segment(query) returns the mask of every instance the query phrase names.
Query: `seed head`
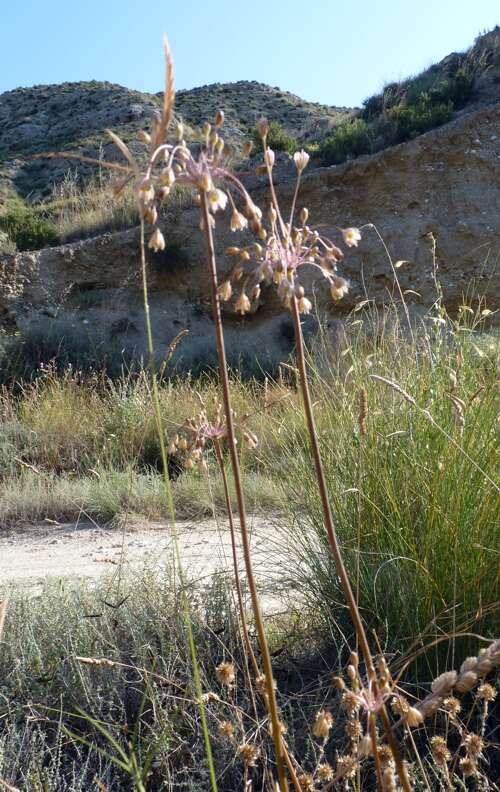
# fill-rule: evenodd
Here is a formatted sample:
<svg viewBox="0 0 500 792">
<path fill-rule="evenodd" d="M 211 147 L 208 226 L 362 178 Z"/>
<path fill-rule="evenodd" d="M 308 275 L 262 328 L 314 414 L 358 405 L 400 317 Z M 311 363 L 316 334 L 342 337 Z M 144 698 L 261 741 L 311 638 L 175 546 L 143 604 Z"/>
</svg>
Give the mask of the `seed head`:
<svg viewBox="0 0 500 792">
<path fill-rule="evenodd" d="M 323 763 L 318 766 L 317 771 L 317 776 L 320 781 L 323 782 L 329 781 L 333 779 L 333 769 L 331 765 L 327 763 Z"/>
<path fill-rule="evenodd" d="M 358 420 L 360 435 L 364 437 L 367 433 L 366 419 L 368 415 L 368 405 L 367 392 L 365 388 L 362 388 L 359 393 L 359 407 Z"/>
<path fill-rule="evenodd" d="M 231 722 L 227 721 L 222 721 L 219 725 L 218 730 L 220 735 L 228 739 L 232 738 L 234 734 L 234 728 Z"/>
<path fill-rule="evenodd" d="M 362 728 L 359 720 L 355 719 L 356 720 L 349 720 L 345 726 L 345 730 L 348 736 L 353 740 L 359 739 L 362 735 Z"/>
<path fill-rule="evenodd" d="M 456 718 L 461 710 L 461 705 L 459 700 L 455 697 L 452 696 L 445 699 L 443 703 L 443 708 L 449 713 L 451 718 Z"/>
<path fill-rule="evenodd" d="M 451 754 L 443 737 L 439 736 L 433 736 L 430 740 L 431 750 L 433 757 L 437 764 L 443 765 L 451 760 Z"/>
<path fill-rule="evenodd" d="M 353 691 L 347 690 L 343 693 L 342 700 L 342 704 L 344 708 L 348 714 L 352 714 L 356 712 L 360 709 L 360 703 L 357 695 Z"/>
<path fill-rule="evenodd" d="M 468 756 L 461 759 L 460 760 L 459 764 L 461 771 L 465 777 L 469 777 L 477 774 L 477 766 L 475 762 L 471 757 Z"/>
<path fill-rule="evenodd" d="M 355 775 L 357 767 L 357 761 L 353 756 L 349 755 L 345 755 L 343 756 L 339 756 L 337 762 L 337 771 L 340 777 L 345 778 L 351 778 Z"/>
<path fill-rule="evenodd" d="M 299 774 L 297 778 L 300 788 L 304 792 L 312 792 L 315 788 L 315 784 L 314 777 L 310 774 Z"/>
<path fill-rule="evenodd" d="M 497 692 L 493 686 L 487 683 L 484 683 L 478 688 L 477 693 L 478 698 L 485 700 L 483 701 L 491 702 L 496 698 Z"/>
<path fill-rule="evenodd" d="M 236 673 L 235 668 L 233 663 L 227 662 L 222 662 L 216 669 L 217 677 L 222 684 L 227 686 L 231 686 L 235 683 Z"/>
<path fill-rule="evenodd" d="M 237 755 L 241 760 L 247 767 L 255 767 L 258 759 L 260 755 L 260 749 L 256 746 L 249 743 L 243 743 L 238 747 L 237 751 Z"/>
<path fill-rule="evenodd" d="M 465 737 L 464 741 L 464 745 L 466 750 L 469 757 L 477 758 L 483 751 L 484 745 L 482 738 L 478 735 L 474 733 L 470 733 Z"/>
</svg>

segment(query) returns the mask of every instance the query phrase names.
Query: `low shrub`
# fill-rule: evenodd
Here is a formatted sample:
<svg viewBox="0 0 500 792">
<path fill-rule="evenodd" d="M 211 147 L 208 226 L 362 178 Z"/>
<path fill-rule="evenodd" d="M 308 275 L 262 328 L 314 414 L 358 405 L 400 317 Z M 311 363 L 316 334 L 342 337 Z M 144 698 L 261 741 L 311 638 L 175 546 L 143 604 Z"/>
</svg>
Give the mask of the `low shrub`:
<svg viewBox="0 0 500 792">
<path fill-rule="evenodd" d="M 318 145 L 317 154 L 322 164 L 326 166 L 342 163 L 348 158 L 373 153 L 375 136 L 373 127 L 363 119 L 358 118 L 352 121 L 347 121 L 341 124 L 335 129 L 334 133 Z"/>
<path fill-rule="evenodd" d="M 401 143 L 413 138 L 431 129 L 436 128 L 452 119 L 453 111 L 453 105 L 452 101 L 434 103 L 428 94 L 422 94 L 417 104 L 400 105 L 392 108 L 387 114 L 386 118 L 381 127 L 386 145 Z"/>
<path fill-rule="evenodd" d="M 280 124 L 276 121 L 269 122 L 269 129 L 267 137 L 267 143 L 270 148 L 275 151 L 283 151 L 291 154 L 297 150 L 298 146 L 297 140 L 293 136 L 286 133 Z M 261 139 L 257 129 L 253 129 L 253 139 L 255 150 L 260 151 L 262 147 Z"/>
<path fill-rule="evenodd" d="M 42 210 L 20 203 L 16 203 L 8 208 L 6 212 L 0 215 L 0 231 L 4 232 L 12 243 L 21 251 L 26 250 L 39 249 L 54 244 L 58 241 L 58 233 L 55 227 L 45 216 Z"/>
</svg>

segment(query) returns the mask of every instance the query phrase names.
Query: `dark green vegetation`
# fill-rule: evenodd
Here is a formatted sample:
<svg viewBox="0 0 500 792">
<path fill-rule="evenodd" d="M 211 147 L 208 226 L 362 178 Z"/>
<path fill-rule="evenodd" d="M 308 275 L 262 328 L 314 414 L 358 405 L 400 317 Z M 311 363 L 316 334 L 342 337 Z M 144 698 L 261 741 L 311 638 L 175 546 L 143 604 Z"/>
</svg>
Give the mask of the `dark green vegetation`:
<svg viewBox="0 0 500 792">
<path fill-rule="evenodd" d="M 57 229 L 48 218 L 44 208 L 35 208 L 16 200 L 10 206 L 5 213 L 0 214 L 0 230 L 6 234 L 8 240 L 19 250 L 26 250 L 39 249 L 55 243 L 58 239 Z"/>
<path fill-rule="evenodd" d="M 401 82 L 388 84 L 381 93 L 364 100 L 362 112 L 354 119 L 345 121 L 338 126 L 333 133 L 312 149 L 323 166 L 337 164 L 360 155 L 373 153 L 386 147 L 407 141 L 422 133 L 440 126 L 450 120 L 455 112 L 467 106 L 475 98 L 477 79 L 500 66 L 500 36 L 496 30 L 483 39 L 479 38 L 470 50 L 462 55 L 453 55 L 419 75 Z"/>
<path fill-rule="evenodd" d="M 267 145 L 274 151 L 280 151 L 292 154 L 297 151 L 298 145 L 296 138 L 286 133 L 278 121 L 272 120 L 269 124 L 269 130 L 267 136 Z M 253 141 L 256 152 L 262 149 L 262 143 L 260 135 L 257 129 L 253 129 Z"/>
</svg>

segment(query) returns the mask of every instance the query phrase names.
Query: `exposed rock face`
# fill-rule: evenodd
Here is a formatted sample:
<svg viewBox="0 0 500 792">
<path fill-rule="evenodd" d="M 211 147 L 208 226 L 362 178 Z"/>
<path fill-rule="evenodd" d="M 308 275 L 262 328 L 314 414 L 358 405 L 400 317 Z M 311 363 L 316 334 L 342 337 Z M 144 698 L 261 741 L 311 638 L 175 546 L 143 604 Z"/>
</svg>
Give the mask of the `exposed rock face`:
<svg viewBox="0 0 500 792">
<path fill-rule="evenodd" d="M 418 311 L 430 306 L 436 298 L 433 272 L 432 233 L 436 246 L 438 274 L 448 308 L 455 310 L 474 281 L 478 290 L 487 292 L 489 307 L 494 308 L 500 294 L 495 269 L 500 249 L 500 104 L 465 115 L 408 143 L 337 167 L 317 169 L 304 176 L 300 204 L 308 207 L 313 224 L 322 224 L 335 236 L 337 227 L 376 225 L 393 259 L 408 261 L 397 270 L 403 290 L 410 290 L 406 297 Z M 0 274 L 0 307 L 5 318 L 22 328 L 41 315 L 65 318 L 87 333 L 88 328 L 142 353 L 145 349 L 138 255 L 138 230 L 134 229 L 42 251 L 3 256 Z M 151 302 L 156 347 L 162 355 L 171 340 L 184 326 L 191 331 L 188 340 L 183 343 L 184 355 L 210 355 L 212 332 L 208 284 L 205 272 L 204 240 L 198 228 L 198 209 L 178 210 L 165 221 L 166 252 L 149 255 Z M 344 315 L 366 297 L 381 306 L 397 294 L 390 262 L 374 228 L 365 228 L 360 247 L 347 251 L 342 271 L 352 283 L 349 296 L 333 308 L 321 280 L 312 274 L 309 284 L 321 309 L 329 312 L 332 317 Z M 289 320 L 277 302 L 273 288 L 264 290 L 257 311 L 241 320 L 226 308 L 227 340 L 234 357 L 243 352 L 256 357 L 264 363 L 285 358 L 292 347 Z M 224 217 L 217 225 L 216 238 L 221 274 L 230 266 L 224 249 L 236 240 Z M 291 200 L 295 182 L 285 180 L 278 185 L 279 198 L 286 207 Z M 252 195 L 264 209 L 269 201 L 260 187 Z"/>
</svg>

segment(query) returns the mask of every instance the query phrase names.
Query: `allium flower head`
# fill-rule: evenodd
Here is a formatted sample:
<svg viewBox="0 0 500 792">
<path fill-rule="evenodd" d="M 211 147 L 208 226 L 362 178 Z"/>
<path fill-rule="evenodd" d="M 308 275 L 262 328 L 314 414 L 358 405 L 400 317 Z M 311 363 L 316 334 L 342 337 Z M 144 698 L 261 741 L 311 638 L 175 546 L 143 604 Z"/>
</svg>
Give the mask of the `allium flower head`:
<svg viewBox="0 0 500 792">
<path fill-rule="evenodd" d="M 242 315 L 250 310 L 252 301 L 258 299 L 263 286 L 275 284 L 278 288 L 278 295 L 284 307 L 292 309 L 295 299 L 299 313 L 306 314 L 312 310 L 312 304 L 299 283 L 301 268 L 305 266 L 315 268 L 328 281 L 333 300 L 341 299 L 348 292 L 348 282 L 337 275 L 337 264 L 343 257 L 342 251 L 331 239 L 309 225 L 309 212 L 305 207 L 296 215 L 296 204 L 302 172 L 309 162 L 309 155 L 304 151 L 295 152 L 294 159 L 298 174 L 295 192 L 289 217 L 284 218 L 277 200 L 272 177 L 272 169 L 275 160 L 274 152 L 266 145 L 267 123 L 260 121 L 258 128 L 264 143 L 264 156 L 270 184 L 271 203 L 267 211 L 268 228 L 264 227 L 262 212 L 250 203 L 245 206 L 244 211 L 252 231 L 260 239 L 257 244 L 238 249 L 228 248 L 228 255 L 238 255 L 239 260 L 227 274 L 226 278 L 232 282 L 243 279 L 243 287 L 234 307 Z M 359 229 L 345 229 L 342 233 L 347 244 L 356 244 L 361 237 Z M 232 228 L 240 226 L 237 217 L 233 214 Z"/>
</svg>

